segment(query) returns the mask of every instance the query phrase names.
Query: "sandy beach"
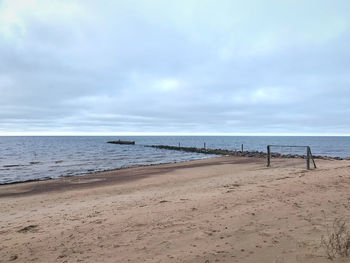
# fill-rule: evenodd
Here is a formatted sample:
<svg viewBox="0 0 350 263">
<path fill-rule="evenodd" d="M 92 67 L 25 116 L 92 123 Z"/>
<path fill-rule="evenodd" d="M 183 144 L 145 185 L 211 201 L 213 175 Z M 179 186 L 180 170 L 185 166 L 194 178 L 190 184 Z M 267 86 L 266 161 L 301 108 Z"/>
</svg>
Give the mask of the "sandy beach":
<svg viewBox="0 0 350 263">
<path fill-rule="evenodd" d="M 321 245 L 321 237 L 327 233 L 326 226 L 330 226 L 335 218 L 344 218 L 350 221 L 350 161 L 317 160 L 318 169 L 306 171 L 302 160 L 274 160 L 272 167 L 267 169 L 265 159 L 236 157 L 221 157 L 180 163 L 130 168 L 76 177 L 68 177 L 55 180 L 0 186 L 0 262 L 200 262 L 204 263 L 219 262 L 270 262 L 274 263 L 291 262 L 349 262 L 350 258 L 339 258 L 332 261 L 328 260 Z"/>
</svg>

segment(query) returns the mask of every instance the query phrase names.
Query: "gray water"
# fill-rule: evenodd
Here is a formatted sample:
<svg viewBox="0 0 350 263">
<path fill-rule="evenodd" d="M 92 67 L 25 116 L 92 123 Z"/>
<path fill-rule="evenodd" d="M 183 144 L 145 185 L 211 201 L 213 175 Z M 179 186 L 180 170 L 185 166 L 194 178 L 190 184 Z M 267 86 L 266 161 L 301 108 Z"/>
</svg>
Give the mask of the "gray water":
<svg viewBox="0 0 350 263">
<path fill-rule="evenodd" d="M 294 137 L 230 136 L 166 136 L 108 137 L 93 136 L 55 137 L 28 136 L 12 137 L 2 136 L 0 140 L 0 184 L 32 180 L 42 180 L 50 178 L 57 178 L 62 176 L 77 175 L 118 168 L 135 166 L 185 161 L 213 157 L 210 155 L 173 151 L 144 147 L 144 145 L 178 145 L 192 147 L 203 147 L 204 141 L 207 148 L 215 148 L 237 150 L 244 144 L 244 150 L 251 150 L 266 151 L 266 145 L 271 144 L 296 145 L 310 145 L 314 155 L 325 155 L 335 157 L 345 157 L 350 156 L 350 137 Z M 136 145 L 124 145 L 106 144 L 107 141 L 117 139 L 136 141 Z M 297 153 L 295 149 L 281 148 L 274 151 Z"/>
</svg>

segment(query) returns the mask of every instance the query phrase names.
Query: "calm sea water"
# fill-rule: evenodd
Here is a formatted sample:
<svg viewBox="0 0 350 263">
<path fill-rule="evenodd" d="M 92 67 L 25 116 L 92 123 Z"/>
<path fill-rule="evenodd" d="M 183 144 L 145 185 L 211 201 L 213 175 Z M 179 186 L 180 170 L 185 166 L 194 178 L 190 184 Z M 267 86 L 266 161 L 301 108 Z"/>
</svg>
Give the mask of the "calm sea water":
<svg viewBox="0 0 350 263">
<path fill-rule="evenodd" d="M 0 137 L 0 184 L 38 179 L 57 178 L 62 176 L 77 175 L 117 168 L 141 165 L 156 164 L 182 161 L 212 157 L 211 155 L 173 151 L 144 147 L 144 145 L 154 145 L 158 144 L 187 146 L 202 147 L 205 141 L 207 148 L 240 149 L 240 145 L 244 144 L 244 150 L 251 150 L 266 151 L 266 145 L 271 144 L 298 145 L 310 145 L 314 155 L 326 155 L 336 157 L 345 157 L 350 156 L 350 137 L 274 137 L 228 136 L 175 136 L 99 137 L 90 136 L 72 137 L 5 137 Z M 110 140 L 120 139 L 136 141 L 136 145 L 122 145 L 106 144 Z M 290 151 L 282 148 L 280 152 Z M 294 148 L 289 150 L 295 152 Z"/>
</svg>

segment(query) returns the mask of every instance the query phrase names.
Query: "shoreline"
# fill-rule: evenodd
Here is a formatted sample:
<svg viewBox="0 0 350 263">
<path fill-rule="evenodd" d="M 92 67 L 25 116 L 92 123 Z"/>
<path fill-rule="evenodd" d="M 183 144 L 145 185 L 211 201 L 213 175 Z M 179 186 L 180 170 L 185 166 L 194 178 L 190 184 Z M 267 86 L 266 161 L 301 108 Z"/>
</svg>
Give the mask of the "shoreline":
<svg viewBox="0 0 350 263">
<path fill-rule="evenodd" d="M 189 168 L 221 164 L 219 163 L 227 162 L 227 158 L 220 156 L 214 157 L 192 160 L 187 161 L 145 165 L 120 168 L 97 172 L 93 172 L 80 175 L 63 176 L 58 178 L 52 178 L 45 180 L 38 180 L 19 182 L 8 184 L 4 184 L 0 185 L 0 190 L 6 190 L 1 192 L 0 193 L 0 198 L 12 196 L 23 196 L 25 195 L 69 189 L 67 190 L 80 188 L 105 186 L 106 184 L 113 183 L 117 184 L 130 181 L 134 181 L 145 178 L 150 175 L 155 175 L 161 173 L 165 173 L 174 169 Z M 229 163 L 240 163 L 249 162 L 249 159 L 254 162 L 251 158 L 243 157 L 237 157 L 234 159 L 230 159 Z M 31 190 L 22 191 L 21 188 L 26 189 L 28 186 L 32 186 Z M 5 192 L 12 188 L 16 190 L 11 192 Z"/>
<path fill-rule="evenodd" d="M 125 169 L 134 168 L 139 168 L 153 166 L 161 165 L 170 164 L 184 163 L 193 161 L 204 160 L 215 158 L 219 158 L 223 156 L 217 155 L 219 156 L 216 156 L 192 159 L 183 161 L 167 162 L 161 163 L 147 164 L 137 165 L 127 166 L 116 168 L 101 170 L 97 171 L 85 172 L 80 174 L 76 174 L 62 175 L 58 177 L 46 177 L 35 179 L 31 179 L 24 181 L 17 181 L 6 183 L 0 183 L 0 190 L 2 186 L 11 185 L 21 184 L 25 183 L 38 182 L 62 179 L 62 178 L 79 177 L 101 173 L 107 172 L 111 172 Z"/>
<path fill-rule="evenodd" d="M 172 151 L 178 151 L 191 152 L 203 154 L 212 155 L 211 157 L 196 158 L 184 161 L 174 162 L 169 162 L 149 164 L 134 165 L 116 168 L 102 170 L 89 172 L 90 171 L 85 172 L 81 174 L 76 174 L 62 175 L 58 177 L 46 177 L 35 179 L 31 179 L 23 181 L 17 181 L 6 183 L 0 183 L 0 189 L 2 186 L 9 185 L 36 182 L 44 181 L 55 180 L 62 178 L 66 178 L 78 176 L 84 176 L 92 174 L 115 171 L 125 169 L 139 167 L 145 167 L 157 165 L 167 164 L 171 164 L 187 162 L 198 160 L 202 160 L 214 158 L 219 158 L 223 156 L 230 156 L 252 158 L 257 158 L 266 159 L 268 155 L 264 152 L 254 151 L 233 151 L 221 149 L 214 149 L 190 147 L 182 147 L 163 145 L 145 145 L 144 147 L 156 148 L 160 149 L 164 149 Z M 282 154 L 275 152 L 274 151 L 271 155 L 272 158 L 300 159 L 304 159 L 307 157 L 305 155 L 295 154 Z M 329 156 L 313 155 L 314 159 L 321 160 L 349 160 L 350 157 L 343 158 L 341 157 L 333 157 Z"/>
</svg>

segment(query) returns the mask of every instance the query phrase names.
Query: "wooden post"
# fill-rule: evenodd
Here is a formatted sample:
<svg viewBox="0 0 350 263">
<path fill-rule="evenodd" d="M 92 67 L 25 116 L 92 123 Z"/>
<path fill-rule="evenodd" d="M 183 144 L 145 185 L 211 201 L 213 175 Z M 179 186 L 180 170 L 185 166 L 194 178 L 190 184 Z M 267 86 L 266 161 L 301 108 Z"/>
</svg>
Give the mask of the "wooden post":
<svg viewBox="0 0 350 263">
<path fill-rule="evenodd" d="M 307 150 L 307 162 L 306 160 L 307 164 L 307 170 L 310 170 L 310 148 L 308 145 Z"/>
<path fill-rule="evenodd" d="M 311 148 L 309 148 L 310 153 L 310 157 L 313 163 L 315 170 L 317 167 L 314 160 L 311 150 Z"/>
<path fill-rule="evenodd" d="M 178 146 L 180 149 L 180 143 L 179 141 L 179 146 Z"/>
<path fill-rule="evenodd" d="M 244 145 L 242 143 L 241 148 L 242 154 L 244 150 Z"/>
<path fill-rule="evenodd" d="M 206 149 L 206 143 L 204 141 L 204 149 Z"/>
<path fill-rule="evenodd" d="M 270 167 L 270 160 L 271 156 L 270 145 L 268 145 L 267 148 L 267 167 Z"/>
</svg>

